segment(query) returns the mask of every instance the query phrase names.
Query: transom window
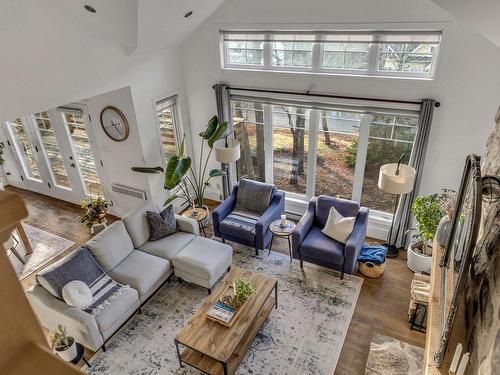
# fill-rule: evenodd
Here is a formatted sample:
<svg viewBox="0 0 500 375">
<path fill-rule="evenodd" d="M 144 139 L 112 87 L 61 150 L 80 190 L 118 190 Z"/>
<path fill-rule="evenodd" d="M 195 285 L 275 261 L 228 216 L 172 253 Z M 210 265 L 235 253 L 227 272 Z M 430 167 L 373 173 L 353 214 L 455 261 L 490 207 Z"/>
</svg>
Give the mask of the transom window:
<svg viewBox="0 0 500 375">
<path fill-rule="evenodd" d="M 434 31 L 398 32 L 391 31 L 383 32 L 327 32 L 299 31 L 295 32 L 267 31 L 224 31 L 220 31 L 223 55 L 223 68 L 253 70 L 295 71 L 309 73 L 364 75 L 424 78 L 433 78 L 436 64 L 441 36 L 441 32 Z"/>
<path fill-rule="evenodd" d="M 417 130 L 418 114 L 414 112 L 392 114 L 386 110 L 378 114 L 371 108 L 365 110 L 339 107 L 318 109 L 286 102 L 280 99 L 276 104 L 273 100 L 234 95 L 231 99 L 233 126 L 241 146 L 241 157 L 236 165 L 238 179 L 247 178 L 275 184 L 277 188 L 286 192 L 288 197 L 306 201 L 311 197 L 323 194 L 355 200 L 375 211 L 390 213 L 394 204 L 394 196 L 381 191 L 377 185 L 380 166 L 385 163 L 396 162 L 403 153 L 407 162 L 412 152 Z"/>
</svg>

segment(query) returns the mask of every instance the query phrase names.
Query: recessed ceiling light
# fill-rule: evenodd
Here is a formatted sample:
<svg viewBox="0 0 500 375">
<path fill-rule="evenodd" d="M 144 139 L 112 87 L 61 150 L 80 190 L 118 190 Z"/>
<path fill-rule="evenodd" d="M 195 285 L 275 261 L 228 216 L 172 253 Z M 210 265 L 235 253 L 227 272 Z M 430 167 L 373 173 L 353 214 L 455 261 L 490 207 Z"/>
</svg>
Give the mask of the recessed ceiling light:
<svg viewBox="0 0 500 375">
<path fill-rule="evenodd" d="M 92 13 L 96 13 L 96 9 L 89 5 L 84 5 L 84 9 L 85 9 L 90 12 Z"/>
<path fill-rule="evenodd" d="M 193 11 L 191 11 L 187 12 L 184 16 L 186 18 L 190 17 L 193 13 Z"/>
</svg>

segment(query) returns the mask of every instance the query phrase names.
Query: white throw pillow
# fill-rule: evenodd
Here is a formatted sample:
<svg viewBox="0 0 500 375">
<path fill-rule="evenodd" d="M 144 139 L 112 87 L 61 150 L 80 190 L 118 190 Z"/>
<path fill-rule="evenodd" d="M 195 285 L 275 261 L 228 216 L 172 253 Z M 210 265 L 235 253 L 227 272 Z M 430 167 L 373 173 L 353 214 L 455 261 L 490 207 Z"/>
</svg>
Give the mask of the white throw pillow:
<svg viewBox="0 0 500 375">
<path fill-rule="evenodd" d="M 344 244 L 346 243 L 353 229 L 355 222 L 355 217 L 344 217 L 333 207 L 331 207 L 327 221 L 325 226 L 322 230 L 322 233 L 333 239 L 338 241 Z"/>
<path fill-rule="evenodd" d="M 91 290 L 85 282 L 78 280 L 73 280 L 65 285 L 62 290 L 62 295 L 65 302 L 69 305 L 83 310 L 90 306 L 93 302 L 93 298 Z"/>
</svg>

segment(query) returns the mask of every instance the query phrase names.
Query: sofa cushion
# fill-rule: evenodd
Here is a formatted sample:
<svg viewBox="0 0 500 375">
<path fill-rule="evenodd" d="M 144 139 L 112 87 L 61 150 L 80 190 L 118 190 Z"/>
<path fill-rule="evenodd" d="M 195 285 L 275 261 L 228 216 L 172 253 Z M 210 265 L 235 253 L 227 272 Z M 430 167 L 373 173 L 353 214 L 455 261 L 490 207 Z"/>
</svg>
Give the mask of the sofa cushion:
<svg viewBox="0 0 500 375">
<path fill-rule="evenodd" d="M 219 226 L 219 230 L 223 235 L 227 235 L 232 237 L 236 237 L 250 241 L 254 241 L 255 237 L 255 228 L 256 224 L 260 217 L 260 215 L 250 212 L 238 210 L 235 210 L 227 216 L 222 221 Z"/>
<path fill-rule="evenodd" d="M 156 241 L 149 241 L 144 244 L 140 247 L 138 249 L 147 253 L 169 260 L 169 261 L 183 249 L 187 245 L 196 237 L 193 234 L 184 232 L 178 232 Z"/>
<path fill-rule="evenodd" d="M 174 271 L 178 269 L 206 280 L 212 280 L 221 276 L 232 263 L 232 250 L 231 246 L 209 239 L 202 237 L 197 237 L 177 255 L 173 258 L 172 263 L 174 267 Z"/>
<path fill-rule="evenodd" d="M 176 232 L 177 226 L 174 210 L 172 205 L 170 205 L 163 210 L 163 211 L 159 213 L 156 211 L 146 211 L 146 214 L 150 229 L 149 241 L 155 241 L 165 237 L 172 234 Z"/>
<path fill-rule="evenodd" d="M 100 331 L 104 339 L 106 339 L 112 335 L 131 315 L 139 306 L 140 304 L 139 296 L 137 290 L 131 288 L 127 288 L 116 298 L 110 301 L 100 313 L 95 316 L 95 320 Z"/>
<path fill-rule="evenodd" d="M 344 217 L 332 206 L 326 223 L 324 228 L 322 229 L 322 233 L 335 240 L 344 244 L 346 243 L 354 227 L 356 217 Z"/>
<path fill-rule="evenodd" d="M 317 225 L 321 227 L 325 226 L 329 215 L 331 207 L 334 206 L 339 213 L 344 217 L 356 217 L 359 211 L 360 207 L 359 203 L 349 200 L 338 198 L 336 198 L 324 195 L 320 195 L 317 200 L 315 212 L 315 217 Z"/>
<path fill-rule="evenodd" d="M 150 234 L 150 229 L 148 221 L 146 215 L 146 211 L 153 211 L 158 212 L 156 205 L 152 202 L 149 202 L 129 213 L 125 216 L 122 219 L 129 234 L 131 238 L 135 248 L 139 247 L 149 240 Z"/>
<path fill-rule="evenodd" d="M 74 251 L 70 254 L 39 272 L 36 276 L 37 282 L 45 289 L 56 298 L 63 299 L 62 290 L 65 285 L 74 280 L 80 280 L 89 285 L 102 275 L 103 271 L 96 262 L 87 248 L 83 247 Z"/>
<path fill-rule="evenodd" d="M 86 245 L 99 265 L 102 267 L 105 272 L 108 272 L 115 267 L 121 262 L 134 250 L 134 246 L 130 237 L 122 221 L 116 221 L 102 231 L 90 240 Z"/>
<path fill-rule="evenodd" d="M 137 250 L 133 250 L 127 258 L 126 258 L 112 270 L 108 274 L 117 281 L 123 284 L 129 285 L 139 292 L 139 297 L 141 298 L 146 295 L 159 279 L 169 272 L 170 268 L 170 264 L 168 260 Z"/>
<path fill-rule="evenodd" d="M 344 260 L 344 250 L 345 246 L 339 242 L 330 238 L 322 233 L 320 228 L 313 226 L 300 245 L 300 251 L 304 256 L 321 260 L 325 262 L 336 264 L 343 264 Z"/>
<path fill-rule="evenodd" d="M 72 306 L 82 310 L 85 309 L 91 305 L 93 301 L 93 296 L 91 291 L 89 287 L 85 282 L 78 280 L 73 280 L 68 283 L 63 287 L 62 291 L 62 295 L 65 302 L 70 306 Z"/>
<path fill-rule="evenodd" d="M 254 212 L 260 215 L 264 213 L 268 208 L 275 190 L 273 185 L 251 180 L 242 179 L 238 186 L 235 210 Z"/>
</svg>

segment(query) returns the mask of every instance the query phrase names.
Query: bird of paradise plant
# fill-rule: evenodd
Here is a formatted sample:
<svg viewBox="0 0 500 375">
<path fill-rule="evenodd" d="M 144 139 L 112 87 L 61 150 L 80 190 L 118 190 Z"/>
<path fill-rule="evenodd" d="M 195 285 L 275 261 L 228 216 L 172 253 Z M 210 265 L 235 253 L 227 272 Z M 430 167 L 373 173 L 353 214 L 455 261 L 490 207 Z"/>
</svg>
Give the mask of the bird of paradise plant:
<svg viewBox="0 0 500 375">
<path fill-rule="evenodd" d="M 152 167 L 132 167 L 131 169 L 137 172 L 155 174 L 164 174 L 164 189 L 171 191 L 177 187 L 180 189 L 180 194 L 173 194 L 163 203 L 166 205 L 178 198 L 183 199 L 183 204 L 186 202 L 191 205 L 191 197 L 190 188 L 194 194 L 194 204 L 200 207 L 203 206 L 203 199 L 206 188 L 213 177 L 222 176 L 227 174 L 220 169 L 213 169 L 208 172 L 208 178 L 206 178 L 207 168 L 210 157 L 213 150 L 214 143 L 223 137 L 226 131 L 228 126 L 227 122 L 221 122 L 216 115 L 209 120 L 206 130 L 198 134 L 202 137 L 201 149 L 197 171 L 193 168 L 191 158 L 185 154 L 185 134 L 176 154 L 170 157 L 168 161 L 165 170 L 162 166 Z M 209 148 L 207 156 L 205 154 L 205 141 Z M 191 171 L 191 177 L 187 174 Z"/>
</svg>

